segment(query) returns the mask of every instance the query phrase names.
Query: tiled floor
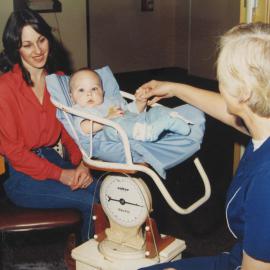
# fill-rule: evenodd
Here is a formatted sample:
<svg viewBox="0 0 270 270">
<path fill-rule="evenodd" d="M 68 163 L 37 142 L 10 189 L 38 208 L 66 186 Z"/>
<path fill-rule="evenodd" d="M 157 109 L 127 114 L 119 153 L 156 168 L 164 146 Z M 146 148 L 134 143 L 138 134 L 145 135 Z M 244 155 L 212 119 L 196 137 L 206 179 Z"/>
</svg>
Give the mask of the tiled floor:
<svg viewBox="0 0 270 270">
<path fill-rule="evenodd" d="M 205 168 L 210 180 L 212 188 L 212 195 L 208 202 L 193 213 L 189 215 L 183 216 L 177 214 L 172 210 L 168 206 L 154 185 L 151 188 L 154 204 L 154 208 L 153 217 L 156 219 L 160 232 L 172 235 L 185 240 L 187 244 L 187 249 L 184 255 L 190 256 L 213 255 L 221 251 L 227 250 L 233 245 L 234 241 L 227 230 L 226 225 L 224 211 L 224 205 L 226 190 L 230 182 L 232 174 L 232 160 L 233 142 L 234 134 L 230 128 L 226 127 L 210 117 L 207 117 L 206 131 L 202 148 L 199 154 L 202 163 Z M 31 269 L 37 269 L 46 270 L 55 269 L 60 270 L 65 269 L 63 261 L 63 254 L 65 235 L 37 235 L 31 236 L 27 235 L 19 238 L 14 236 L 8 238 L 3 249 L 2 266 L 2 270 Z M 169 80 L 174 81 L 186 82 L 213 90 L 217 89 L 217 83 L 212 81 L 202 79 L 189 76 L 182 69 L 174 68 L 142 72 L 137 72 L 115 75 L 122 89 L 132 93 L 143 83 L 151 79 Z M 202 189 L 198 182 L 198 176 L 195 170 L 191 166 L 192 162 L 188 161 L 169 171 L 169 175 L 166 184 L 178 202 L 182 204 L 186 204 L 190 203 L 199 196 Z M 166 100 L 166 105 L 171 106 L 175 106 L 182 103 L 176 99 Z"/>
</svg>

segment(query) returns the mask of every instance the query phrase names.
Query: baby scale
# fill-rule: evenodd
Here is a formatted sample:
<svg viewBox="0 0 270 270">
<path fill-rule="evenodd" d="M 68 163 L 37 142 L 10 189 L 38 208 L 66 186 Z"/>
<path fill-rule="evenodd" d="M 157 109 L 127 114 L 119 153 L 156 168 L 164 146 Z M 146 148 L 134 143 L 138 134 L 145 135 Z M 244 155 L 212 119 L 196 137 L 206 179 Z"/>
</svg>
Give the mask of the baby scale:
<svg viewBox="0 0 270 270">
<path fill-rule="evenodd" d="M 52 103 L 62 112 L 67 124 L 75 138 L 83 155 L 84 163 L 92 169 L 109 172 L 102 182 L 100 193 L 101 205 L 94 205 L 94 213 L 93 217 L 95 226 L 95 237 L 72 250 L 72 256 L 76 261 L 76 270 L 93 270 L 97 269 L 110 270 L 133 270 L 162 262 L 166 262 L 181 258 L 181 253 L 186 247 L 184 241 L 170 236 L 160 235 L 154 220 L 149 215 L 152 210 L 152 204 L 151 193 L 142 179 L 134 176 L 139 173 L 152 179 L 170 207 L 179 214 L 189 214 L 200 206 L 209 199 L 211 191 L 208 178 L 198 158 L 193 160 L 195 166 L 204 184 L 204 195 L 199 199 L 187 208 L 183 208 L 178 205 L 171 196 L 157 173 L 150 167 L 144 164 L 133 163 L 129 141 L 127 135 L 121 126 L 117 123 L 105 118 L 102 118 L 79 111 L 70 106 L 71 103 L 63 102 L 69 96 L 67 78 L 64 76 L 59 76 L 64 78 L 54 78 L 51 85 L 48 81 L 48 88 L 58 90 L 50 92 Z M 92 158 L 92 140 L 90 146 L 90 155 L 86 153 L 80 145 L 78 136 L 73 126 L 72 117 L 69 115 L 76 115 L 85 119 L 115 128 L 117 131 L 124 148 L 125 163 L 120 163 L 108 162 Z M 134 96 L 124 91 L 119 91 L 124 98 L 134 100 Z M 104 67 L 101 72 L 108 72 L 108 67 Z M 66 94 L 62 95 L 61 89 Z M 115 85 L 113 82 L 109 85 Z"/>
<path fill-rule="evenodd" d="M 150 216 L 152 209 L 152 201 L 151 194 L 146 184 L 141 178 L 133 177 L 124 173 L 107 175 L 102 182 L 100 190 L 100 204 L 95 204 L 93 217 L 95 228 L 94 238 L 72 250 L 72 256 L 76 261 L 76 270 L 93 270 L 97 269 L 112 270 L 132 270 L 160 263 L 181 259 L 183 250 L 185 250 L 186 246 L 184 241 L 170 236 L 159 234 L 156 223 Z M 150 174 L 171 207 L 177 212 L 181 214 L 187 214 L 193 211 L 209 198 L 210 194 L 210 187 L 207 185 L 208 179 L 197 157 L 194 162 L 202 178 L 205 185 L 205 193 L 203 197 L 185 209 L 178 206 L 172 198 L 154 171 L 143 165 L 133 165 L 133 169 L 138 169 L 149 175 Z"/>
</svg>

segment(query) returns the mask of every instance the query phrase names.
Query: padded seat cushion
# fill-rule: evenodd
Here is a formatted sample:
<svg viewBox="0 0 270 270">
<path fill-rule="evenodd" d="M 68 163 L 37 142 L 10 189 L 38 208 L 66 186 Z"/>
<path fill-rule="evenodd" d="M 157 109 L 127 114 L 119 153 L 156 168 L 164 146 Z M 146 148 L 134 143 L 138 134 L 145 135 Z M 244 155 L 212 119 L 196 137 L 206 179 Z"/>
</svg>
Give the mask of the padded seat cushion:
<svg viewBox="0 0 270 270">
<path fill-rule="evenodd" d="M 10 202 L 6 201 L 0 203 L 0 231 L 5 232 L 27 231 L 34 230 L 44 230 L 52 228 L 71 227 L 79 225 L 81 221 L 81 216 L 79 211 L 71 209 L 33 209 L 20 207 L 12 205 Z"/>
</svg>

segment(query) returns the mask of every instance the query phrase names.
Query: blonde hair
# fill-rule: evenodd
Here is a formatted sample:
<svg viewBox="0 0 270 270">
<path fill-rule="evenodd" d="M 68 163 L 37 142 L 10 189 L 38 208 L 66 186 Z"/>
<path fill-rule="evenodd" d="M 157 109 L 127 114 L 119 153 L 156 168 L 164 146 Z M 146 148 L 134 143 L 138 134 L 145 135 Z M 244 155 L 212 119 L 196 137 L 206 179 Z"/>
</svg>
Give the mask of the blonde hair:
<svg viewBox="0 0 270 270">
<path fill-rule="evenodd" d="M 222 36 L 220 40 L 220 51 L 217 63 L 217 76 L 221 87 L 231 95 L 239 98 L 240 100 L 248 96 L 247 103 L 251 110 L 255 113 L 263 117 L 270 117 L 270 25 L 262 23 L 252 23 L 250 24 L 241 24 L 234 27 Z"/>
<path fill-rule="evenodd" d="M 102 86 L 102 81 L 100 76 L 96 71 L 91 69 L 87 67 L 83 67 L 75 71 L 70 75 L 69 80 L 69 88 L 71 93 L 72 91 L 72 86 L 71 88 L 73 78 L 78 74 L 81 72 L 85 71 L 97 76 L 97 77 L 100 81 L 100 82 Z"/>
</svg>

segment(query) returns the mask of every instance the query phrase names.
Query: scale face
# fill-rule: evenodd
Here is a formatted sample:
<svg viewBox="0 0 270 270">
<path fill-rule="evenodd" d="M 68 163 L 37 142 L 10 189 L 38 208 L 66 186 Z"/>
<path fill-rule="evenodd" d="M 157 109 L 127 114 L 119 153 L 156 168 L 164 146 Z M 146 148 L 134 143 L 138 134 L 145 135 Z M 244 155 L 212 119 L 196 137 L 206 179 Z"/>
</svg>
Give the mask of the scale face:
<svg viewBox="0 0 270 270">
<path fill-rule="evenodd" d="M 72 251 L 72 257 L 76 259 L 76 270 L 97 269 L 116 270 L 137 269 L 155 264 L 159 261 L 164 262 L 170 261 L 180 255 L 185 246 L 183 241 L 179 244 L 174 237 L 166 236 L 162 236 L 158 233 L 156 224 L 153 219 L 147 217 L 151 211 L 152 203 L 151 193 L 142 179 L 121 175 L 110 175 L 106 176 L 101 185 L 100 192 L 100 197 L 102 209 L 98 206 L 97 216 L 95 216 L 95 222 L 97 222 L 97 237 L 86 242 Z M 141 225 L 145 222 L 146 227 L 144 232 Z M 107 215 L 110 224 L 108 224 L 105 215 Z"/>
<path fill-rule="evenodd" d="M 150 192 L 145 184 L 141 179 L 137 178 L 132 178 L 128 176 L 108 175 L 104 180 L 101 186 L 100 193 L 100 198 L 103 209 L 108 218 L 118 225 L 122 227 L 128 228 L 133 227 L 138 227 L 142 225 L 145 221 L 150 211 L 151 205 L 151 196 Z"/>
</svg>

